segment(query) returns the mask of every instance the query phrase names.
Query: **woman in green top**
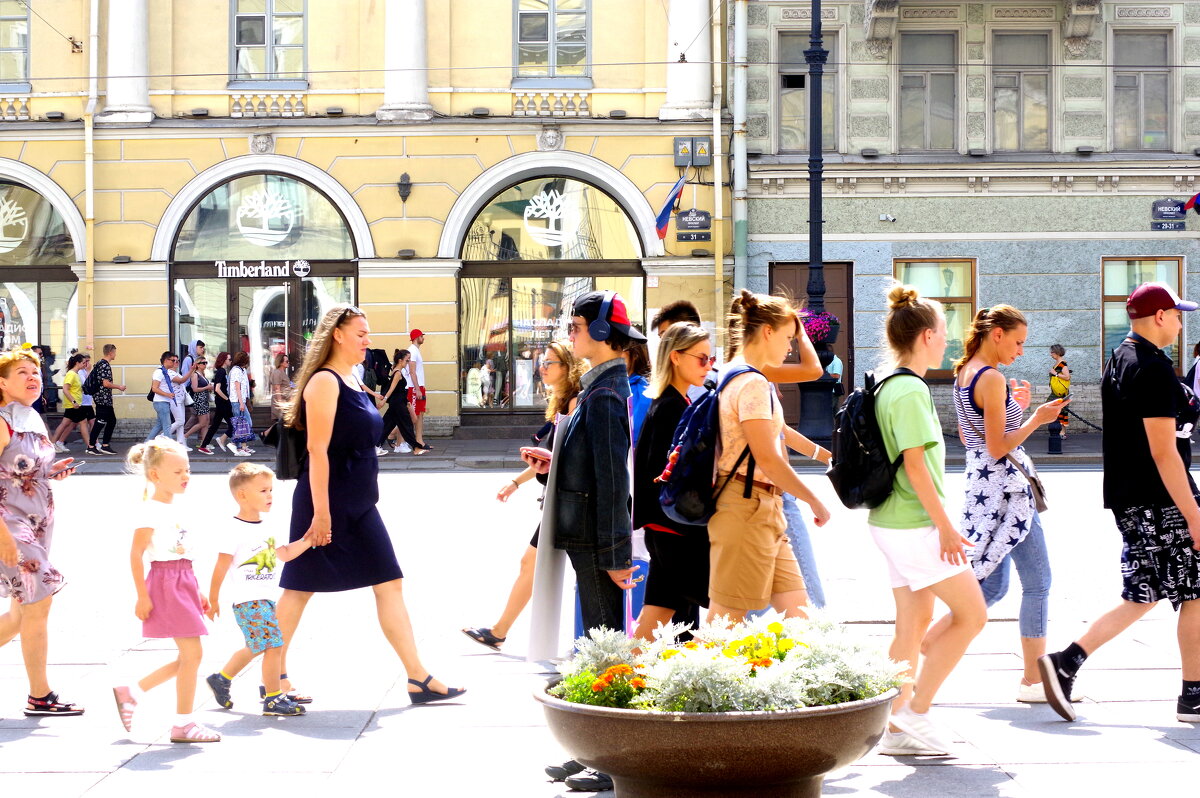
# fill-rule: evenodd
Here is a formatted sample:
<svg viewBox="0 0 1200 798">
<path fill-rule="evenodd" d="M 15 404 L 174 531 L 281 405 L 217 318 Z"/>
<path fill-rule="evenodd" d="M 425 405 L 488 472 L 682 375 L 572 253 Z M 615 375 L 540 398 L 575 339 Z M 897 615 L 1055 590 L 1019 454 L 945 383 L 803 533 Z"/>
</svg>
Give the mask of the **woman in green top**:
<svg viewBox="0 0 1200 798">
<path fill-rule="evenodd" d="M 898 368 L 908 372 L 887 379 L 876 394 L 875 411 L 889 460 L 903 459 L 890 496 L 869 514 L 870 532 L 887 560 L 896 607 L 896 628 L 890 654 L 895 662 L 908 661 L 911 680 L 893 706 L 892 726 L 881 741 L 881 754 L 949 754 L 949 742 L 926 715 L 938 690 L 987 621 L 986 605 L 964 549 L 972 544 L 960 534 L 945 509 L 943 488 L 945 449 L 939 418 L 923 376 L 942 363 L 946 346 L 946 320 L 939 302 L 921 297 L 912 286 L 896 285 L 890 291 L 885 331 Z M 941 599 L 952 611 L 951 625 L 929 645 L 919 669 L 920 647 L 931 621 L 935 598 Z"/>
</svg>

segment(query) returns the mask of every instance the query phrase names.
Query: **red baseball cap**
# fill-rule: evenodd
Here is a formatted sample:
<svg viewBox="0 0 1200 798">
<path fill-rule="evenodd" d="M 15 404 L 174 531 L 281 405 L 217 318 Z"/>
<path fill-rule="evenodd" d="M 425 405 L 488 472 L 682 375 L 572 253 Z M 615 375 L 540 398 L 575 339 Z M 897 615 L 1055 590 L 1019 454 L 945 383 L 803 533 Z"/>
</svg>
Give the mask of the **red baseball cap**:
<svg viewBox="0 0 1200 798">
<path fill-rule="evenodd" d="M 1200 307 L 1197 303 L 1183 300 L 1166 284 L 1159 282 L 1148 282 L 1140 285 L 1129 297 L 1126 304 L 1128 316 L 1132 319 L 1137 319 L 1153 316 L 1158 310 L 1176 309 L 1182 311 L 1194 311 Z"/>
<path fill-rule="evenodd" d="M 419 329 L 415 328 L 410 331 L 410 340 L 414 340 L 419 337 L 423 336 L 423 332 Z"/>
</svg>

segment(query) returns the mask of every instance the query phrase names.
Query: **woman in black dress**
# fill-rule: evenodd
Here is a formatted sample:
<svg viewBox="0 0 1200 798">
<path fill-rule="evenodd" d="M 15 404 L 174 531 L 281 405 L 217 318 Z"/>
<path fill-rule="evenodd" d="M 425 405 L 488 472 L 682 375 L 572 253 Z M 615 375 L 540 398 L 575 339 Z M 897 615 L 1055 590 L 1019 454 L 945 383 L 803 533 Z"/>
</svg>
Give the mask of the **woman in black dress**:
<svg viewBox="0 0 1200 798">
<path fill-rule="evenodd" d="M 281 578 L 282 596 L 276 610 L 287 649 L 305 606 L 314 593 L 373 587 L 382 631 L 399 656 L 408 676 L 410 701 L 416 704 L 453 698 L 465 692 L 436 681 L 420 661 L 402 591 L 402 573 L 378 508 L 378 459 L 374 449 L 382 429 L 382 419 L 362 384 L 353 375 L 354 366 L 362 361 L 370 344 L 366 315 L 354 306 L 336 305 L 325 314 L 311 340 L 297 381 L 294 397 L 285 410 L 284 423 L 306 430 L 308 455 L 293 495 L 290 541 L 308 538 L 314 550 L 285 564 Z"/>
<path fill-rule="evenodd" d="M 395 349 L 389 385 L 380 403 L 387 403 L 388 408 L 383 417 L 383 431 L 377 445 L 381 448 L 386 449 L 390 435 L 394 429 L 414 455 L 420 456 L 430 450 L 416 440 L 415 433 L 410 413 L 410 405 L 407 399 L 407 376 L 411 355 L 408 349 Z M 393 451 L 400 454 L 403 450 L 398 442 Z"/>
<path fill-rule="evenodd" d="M 702 328 L 687 322 L 672 324 L 660 340 L 652 381 L 647 394 L 654 397 L 646 416 L 635 450 L 633 480 L 634 496 L 633 525 L 644 529 L 646 547 L 651 557 L 643 607 L 637 621 L 635 637 L 652 641 L 655 627 L 673 621 L 694 627 L 699 624 L 699 607 L 708 605 L 709 541 L 706 527 L 680 524 L 666 516 L 659 501 L 660 485 L 654 481 L 666 468 L 675 430 L 688 404 L 687 393 L 690 387 L 703 385 L 712 367 L 710 335 Z"/>
<path fill-rule="evenodd" d="M 234 433 L 232 423 L 232 406 L 226 393 L 227 377 L 226 367 L 230 359 L 230 352 L 220 352 L 214 362 L 215 368 L 212 384 L 213 390 L 212 414 L 208 428 L 198 449 L 203 454 L 210 455 L 214 453 L 211 445 L 223 421 L 226 425 L 226 431 L 222 434 L 222 438 L 217 445 L 224 450 Z"/>
</svg>

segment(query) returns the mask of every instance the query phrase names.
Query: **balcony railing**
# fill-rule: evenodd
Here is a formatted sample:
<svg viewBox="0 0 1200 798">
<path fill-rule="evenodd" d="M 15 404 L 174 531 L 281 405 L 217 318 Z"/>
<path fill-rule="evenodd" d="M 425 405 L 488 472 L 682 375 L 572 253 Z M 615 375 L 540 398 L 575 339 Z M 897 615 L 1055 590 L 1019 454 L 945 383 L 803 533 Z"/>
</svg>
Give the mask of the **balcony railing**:
<svg viewBox="0 0 1200 798">
<path fill-rule="evenodd" d="M 30 113 L 28 103 L 28 97 L 22 96 L 0 96 L 0 120 L 5 121 L 25 121 L 30 119 Z"/>
<path fill-rule="evenodd" d="M 525 90 L 513 92 L 513 116 L 568 117 L 590 117 L 589 93 L 580 91 Z"/>
<path fill-rule="evenodd" d="M 252 92 L 235 92 L 230 94 L 230 116 L 234 118 L 285 118 L 302 117 L 306 115 L 305 94 L 296 92 Z"/>
</svg>

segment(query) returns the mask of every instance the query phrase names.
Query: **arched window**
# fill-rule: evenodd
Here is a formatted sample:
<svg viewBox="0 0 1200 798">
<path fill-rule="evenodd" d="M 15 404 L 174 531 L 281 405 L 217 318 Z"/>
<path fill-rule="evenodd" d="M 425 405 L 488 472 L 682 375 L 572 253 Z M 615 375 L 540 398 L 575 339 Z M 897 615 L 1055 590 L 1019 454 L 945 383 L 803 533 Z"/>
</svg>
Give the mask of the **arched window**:
<svg viewBox="0 0 1200 798">
<path fill-rule="evenodd" d="M 41 345 L 50 362 L 63 360 L 66 353 L 78 345 L 77 279 L 71 267 L 79 258 L 63 217 L 43 195 L 21 184 L 0 180 L 0 276 L 0 351 L 27 343 Z"/>
<path fill-rule="evenodd" d="M 490 261 L 630 260 L 642 257 L 642 247 L 634 227 L 624 209 L 609 195 L 592 185 L 572 178 L 550 176 L 531 179 L 505 189 L 484 206 L 470 227 L 460 255 L 466 261 Z"/>
<path fill-rule="evenodd" d="M 345 220 L 332 202 L 321 193 L 304 182 L 279 174 L 254 174 L 235 178 L 219 186 L 202 198 L 190 212 L 178 232 L 172 260 L 176 262 L 206 262 L 220 260 L 349 260 L 355 257 L 353 241 Z"/>
</svg>

